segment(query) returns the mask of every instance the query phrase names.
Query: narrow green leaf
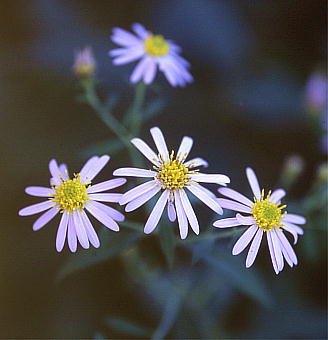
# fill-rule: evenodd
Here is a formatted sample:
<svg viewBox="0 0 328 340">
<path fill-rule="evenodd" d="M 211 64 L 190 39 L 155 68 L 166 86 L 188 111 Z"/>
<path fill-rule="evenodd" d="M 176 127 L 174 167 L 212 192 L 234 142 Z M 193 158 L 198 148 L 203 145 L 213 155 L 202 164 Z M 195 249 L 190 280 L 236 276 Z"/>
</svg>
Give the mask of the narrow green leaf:
<svg viewBox="0 0 328 340">
<path fill-rule="evenodd" d="M 133 230 L 143 233 L 143 229 L 144 225 L 140 223 L 132 221 L 126 220 L 121 222 L 120 221 L 120 225 L 124 227 L 126 227 Z"/>
<path fill-rule="evenodd" d="M 237 227 L 239 228 L 234 228 L 230 230 L 225 230 L 214 232 L 216 231 L 207 232 L 199 234 L 201 235 L 196 236 L 192 236 L 188 238 L 185 240 L 179 240 L 178 242 L 182 244 L 185 243 L 185 244 L 203 241 L 204 240 L 220 239 L 229 238 L 242 233 L 246 228 L 242 227 Z"/>
<path fill-rule="evenodd" d="M 107 339 L 102 333 L 98 332 L 96 332 L 93 337 L 94 340 L 103 340 Z"/>
<path fill-rule="evenodd" d="M 164 106 L 164 102 L 162 99 L 158 98 L 150 102 L 145 108 L 143 113 L 144 115 L 144 120 L 148 120 L 157 115 L 163 110 Z"/>
<path fill-rule="evenodd" d="M 134 336 L 135 337 L 142 337 L 149 338 L 152 332 L 152 330 L 148 328 L 139 325 L 131 321 L 118 318 L 109 318 L 105 321 L 107 325 L 107 326 L 117 331 Z"/>
<path fill-rule="evenodd" d="M 214 257 L 213 255 L 205 257 L 206 263 L 211 267 L 219 272 L 223 279 L 227 281 L 228 284 L 233 286 L 240 291 L 244 293 L 250 297 L 256 300 L 264 306 L 269 307 L 272 305 L 273 301 L 269 288 L 266 285 L 265 281 L 261 278 L 260 274 L 244 267 L 244 265 L 239 259 L 229 260 L 225 254 L 220 254 Z"/>
<path fill-rule="evenodd" d="M 165 256 L 169 268 L 173 267 L 175 251 L 176 243 L 176 238 L 172 225 L 168 225 L 167 223 L 162 223 L 160 226 L 158 234 L 162 250 Z"/>
<path fill-rule="evenodd" d="M 56 281 L 58 282 L 62 280 L 67 276 L 75 272 L 96 264 L 103 262 L 107 260 L 116 255 L 129 246 L 135 242 L 141 237 L 141 233 L 133 232 L 135 233 L 112 233 L 107 230 L 105 230 L 100 234 L 101 244 L 100 248 L 96 249 L 79 249 L 77 253 L 70 255 L 67 261 L 60 269 L 56 277 Z"/>
<path fill-rule="evenodd" d="M 174 294 L 173 292 L 167 297 L 163 312 L 159 325 L 153 334 L 151 338 L 153 340 L 158 340 L 162 339 L 168 334 L 177 318 L 181 305 L 182 299 L 180 294 Z"/>
</svg>

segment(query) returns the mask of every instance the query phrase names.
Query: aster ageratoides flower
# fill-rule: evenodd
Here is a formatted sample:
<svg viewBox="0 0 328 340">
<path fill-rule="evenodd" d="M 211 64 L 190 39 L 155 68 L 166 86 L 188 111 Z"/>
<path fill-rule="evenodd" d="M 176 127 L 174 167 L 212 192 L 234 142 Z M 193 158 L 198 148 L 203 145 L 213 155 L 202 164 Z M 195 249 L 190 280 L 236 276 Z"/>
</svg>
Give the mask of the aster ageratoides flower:
<svg viewBox="0 0 328 340">
<path fill-rule="evenodd" d="M 120 28 L 114 28 L 111 38 L 113 42 L 121 46 L 120 48 L 109 51 L 109 56 L 114 57 L 113 62 L 116 65 L 122 65 L 141 59 L 130 76 L 131 83 L 136 83 L 142 80 L 146 84 L 150 84 L 154 79 L 156 74 L 157 68 L 163 72 L 169 83 L 173 86 L 184 86 L 194 80 L 188 69 L 190 66 L 189 62 L 179 55 L 181 51 L 180 47 L 170 40 L 166 40 L 162 35 L 155 35 L 148 31 L 140 23 L 134 23 L 132 27 L 134 34 Z"/>
<path fill-rule="evenodd" d="M 24 208 L 19 211 L 19 215 L 24 216 L 36 214 L 45 211 L 33 224 L 33 230 L 35 231 L 40 229 L 44 226 L 59 213 L 61 213 L 61 220 L 57 231 L 56 244 L 56 248 L 59 253 L 63 249 L 66 237 L 68 242 L 69 247 L 72 252 L 76 252 L 78 241 L 84 249 L 90 248 L 90 242 L 94 247 L 98 248 L 100 244 L 98 237 L 85 210 L 89 211 L 95 218 L 108 228 L 114 231 L 119 231 L 119 227 L 116 221 L 124 221 L 124 215 L 115 209 L 99 202 L 118 202 L 122 195 L 118 193 L 103 193 L 103 192 L 120 186 L 127 181 L 123 178 L 117 178 L 96 184 L 91 184 L 91 182 L 105 166 L 108 162 L 110 158 L 107 154 L 100 157 L 96 156 L 89 159 L 85 164 L 79 173 L 70 178 L 67 168 L 65 164 L 58 165 L 54 158 L 49 163 L 49 168 L 51 175 L 50 183 L 51 187 L 30 186 L 25 189 L 26 193 L 32 196 L 44 197 L 48 200 Z"/>
<path fill-rule="evenodd" d="M 261 190 L 255 173 L 251 168 L 247 168 L 246 173 L 250 186 L 254 195 L 253 201 L 234 190 L 229 188 L 218 188 L 219 193 L 231 199 L 219 198 L 217 199 L 220 205 L 224 208 L 247 214 L 247 217 L 237 212 L 236 217 L 217 220 L 213 225 L 219 228 L 225 228 L 239 226 L 249 226 L 235 244 L 232 251 L 232 255 L 238 255 L 251 243 L 246 260 L 246 267 L 250 267 L 254 262 L 260 246 L 263 235 L 265 233 L 274 270 L 277 274 L 284 269 L 284 258 L 291 267 L 297 264 L 297 257 L 292 247 L 286 237 L 284 231 L 290 232 L 294 238 L 294 244 L 296 244 L 299 234 L 302 235 L 304 231 L 296 224 L 305 224 L 307 220 L 303 217 L 295 214 L 290 214 L 285 211 L 286 205 L 281 205 L 281 200 L 286 194 L 283 189 L 278 189 L 265 195 L 264 189 Z"/>
<path fill-rule="evenodd" d="M 151 233 L 156 227 L 167 204 L 168 219 L 172 222 L 178 219 L 180 234 L 182 239 L 186 238 L 188 233 L 188 222 L 195 234 L 199 234 L 199 224 L 196 216 L 187 194 L 186 191 L 190 192 L 219 215 L 223 213 L 222 209 L 216 199 L 215 195 L 206 188 L 199 184 L 199 182 L 210 183 L 225 185 L 231 181 L 227 176 L 220 174 L 207 174 L 201 173 L 194 168 L 208 165 L 204 159 L 200 158 L 194 158 L 188 161 L 186 159 L 192 147 L 193 139 L 189 137 L 183 137 L 182 141 L 176 155 L 173 151 L 169 153 L 164 137 L 161 131 L 158 127 L 153 127 L 150 131 L 158 151 L 158 156 L 142 139 L 136 138 L 131 140 L 132 144 L 153 164 L 153 170 L 142 169 L 138 168 L 122 168 L 115 170 L 113 174 L 117 176 L 126 176 L 151 178 L 153 179 L 136 187 L 123 194 L 119 202 L 122 205 L 127 204 L 124 211 L 129 212 L 134 210 L 141 206 L 149 200 L 159 192 L 162 192 L 150 215 L 144 227 L 144 232 L 147 234 Z"/>
</svg>

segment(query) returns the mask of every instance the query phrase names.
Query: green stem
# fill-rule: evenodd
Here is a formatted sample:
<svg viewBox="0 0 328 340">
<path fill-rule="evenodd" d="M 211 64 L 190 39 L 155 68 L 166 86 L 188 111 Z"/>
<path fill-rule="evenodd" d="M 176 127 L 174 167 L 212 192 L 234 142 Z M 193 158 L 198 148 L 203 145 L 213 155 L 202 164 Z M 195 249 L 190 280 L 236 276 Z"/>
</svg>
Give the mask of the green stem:
<svg viewBox="0 0 328 340">
<path fill-rule="evenodd" d="M 141 110 L 144 102 L 146 90 L 146 85 L 141 81 L 136 85 L 134 98 L 131 109 L 128 114 L 127 117 L 127 122 L 133 135 L 138 135 L 140 132 L 141 124 L 142 126 L 143 117 L 141 113 Z"/>
<path fill-rule="evenodd" d="M 94 84 L 95 83 L 91 80 L 81 82 L 82 87 L 84 90 L 86 99 L 88 103 L 97 113 L 101 119 L 122 142 L 129 148 L 131 147 L 129 140 L 130 138 L 130 134 L 128 130 L 113 116 L 109 110 L 104 107 L 97 95 Z"/>
</svg>

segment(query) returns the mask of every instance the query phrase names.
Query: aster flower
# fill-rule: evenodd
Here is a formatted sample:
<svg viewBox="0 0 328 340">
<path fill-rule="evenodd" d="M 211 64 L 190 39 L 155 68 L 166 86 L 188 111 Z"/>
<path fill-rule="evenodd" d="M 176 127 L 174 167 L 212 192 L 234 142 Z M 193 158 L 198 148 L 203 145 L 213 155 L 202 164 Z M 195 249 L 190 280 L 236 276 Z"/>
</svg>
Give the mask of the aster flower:
<svg viewBox="0 0 328 340">
<path fill-rule="evenodd" d="M 297 257 L 292 247 L 286 237 L 284 231 L 290 232 L 294 238 L 294 244 L 296 244 L 298 236 L 303 234 L 303 230 L 296 224 L 305 224 L 306 220 L 304 217 L 282 211 L 287 205 L 281 205 L 280 201 L 286 194 L 283 189 L 278 189 L 272 192 L 270 190 L 265 197 L 264 188 L 261 192 L 257 178 L 254 172 L 251 168 L 247 168 L 246 173 L 250 186 L 254 195 L 254 202 L 231 188 L 222 188 L 218 189 L 219 193 L 231 199 L 219 198 L 217 199 L 220 205 L 224 208 L 247 214 L 249 215 L 245 216 L 237 213 L 236 217 L 217 220 L 213 225 L 219 228 L 225 228 L 243 225 L 249 227 L 238 240 L 234 246 L 232 252 L 233 255 L 238 255 L 251 243 L 249 251 L 246 260 L 246 268 L 250 267 L 254 262 L 260 246 L 263 235 L 265 233 L 274 270 L 277 274 L 284 268 L 284 258 L 291 267 L 297 264 Z"/>
<path fill-rule="evenodd" d="M 176 155 L 173 151 L 169 153 L 164 137 L 161 131 L 158 127 L 153 127 L 150 131 L 158 151 L 158 156 L 142 139 L 136 138 L 131 140 L 132 144 L 153 164 L 153 170 L 142 169 L 138 168 L 122 168 L 115 170 L 113 174 L 117 176 L 126 176 L 151 178 L 153 179 L 136 187 L 123 194 L 119 202 L 122 205 L 127 204 L 124 211 L 129 212 L 134 210 L 141 206 L 162 190 L 160 196 L 151 213 L 144 227 L 144 232 L 147 234 L 151 233 L 156 227 L 166 206 L 169 220 L 172 222 L 178 219 L 180 235 L 183 240 L 187 237 L 189 223 L 193 231 L 199 235 L 199 224 L 196 216 L 187 194 L 186 191 L 189 191 L 210 208 L 219 214 L 223 213 L 222 209 L 219 204 L 215 199 L 216 196 L 198 182 L 213 183 L 225 185 L 231 181 L 227 176 L 220 174 L 206 174 L 202 173 L 194 169 L 201 166 L 207 167 L 207 162 L 201 158 L 194 158 L 188 161 L 186 159 L 192 147 L 193 139 L 189 137 L 183 137 L 182 141 Z"/>
<path fill-rule="evenodd" d="M 31 196 L 46 197 L 46 201 L 29 206 L 24 208 L 19 211 L 19 215 L 24 216 L 36 214 L 45 211 L 33 224 L 33 230 L 35 231 L 40 229 L 44 226 L 59 213 L 61 213 L 61 220 L 57 231 L 56 244 L 56 248 L 58 252 L 62 251 L 66 237 L 67 239 L 69 248 L 74 253 L 77 249 L 77 243 L 79 242 L 83 248 L 88 249 L 91 243 L 94 247 L 98 248 L 100 244 L 98 237 L 85 211 L 86 210 L 105 226 L 114 231 L 119 231 L 119 227 L 116 221 L 124 221 L 124 215 L 118 211 L 100 202 L 118 202 L 122 194 L 114 193 L 103 193 L 103 192 L 120 186 L 127 181 L 123 178 L 117 178 L 96 184 L 91 184 L 91 182 L 98 174 L 108 162 L 110 158 L 107 154 L 100 157 L 96 156 L 89 159 L 85 164 L 79 173 L 70 178 L 67 168 L 65 164 L 58 165 L 54 158 L 49 163 L 49 168 L 51 176 L 50 183 L 50 187 L 31 186 L 26 188 L 25 192 Z"/>
<path fill-rule="evenodd" d="M 73 70 L 77 77 L 82 78 L 87 78 L 91 77 L 94 73 L 95 72 L 96 64 L 94 56 L 91 47 L 85 47 L 85 48 L 81 50 L 76 53 L 73 68 Z"/>
<path fill-rule="evenodd" d="M 134 23 L 132 27 L 134 34 L 120 28 L 114 28 L 111 38 L 113 42 L 121 46 L 120 48 L 109 51 L 109 56 L 114 57 L 113 62 L 116 65 L 123 65 L 140 59 L 130 78 L 131 83 L 136 83 L 142 80 L 146 84 L 150 84 L 154 79 L 156 74 L 157 68 L 163 72 L 169 83 L 173 86 L 184 86 L 188 83 L 192 82 L 193 78 L 188 69 L 190 65 L 185 59 L 180 56 L 181 48 L 170 40 L 166 40 L 162 35 L 155 35 L 145 29 L 140 23 Z"/>
</svg>

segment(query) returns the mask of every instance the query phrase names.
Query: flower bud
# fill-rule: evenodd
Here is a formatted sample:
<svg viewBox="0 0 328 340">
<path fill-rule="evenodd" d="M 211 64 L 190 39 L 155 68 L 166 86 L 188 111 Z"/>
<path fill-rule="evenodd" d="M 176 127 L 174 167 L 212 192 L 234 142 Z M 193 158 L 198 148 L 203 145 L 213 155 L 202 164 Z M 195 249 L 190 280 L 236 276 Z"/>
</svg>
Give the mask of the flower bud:
<svg viewBox="0 0 328 340">
<path fill-rule="evenodd" d="M 327 104 L 327 77 L 323 73 L 319 72 L 314 72 L 309 78 L 305 87 L 305 104 L 310 113 L 319 114 L 324 110 Z"/>
<path fill-rule="evenodd" d="M 96 68 L 96 64 L 93 53 L 91 47 L 85 47 L 85 48 L 79 51 L 75 54 L 75 62 L 74 60 L 73 70 L 75 74 L 78 78 L 90 78 L 92 77 L 94 73 Z"/>
</svg>

